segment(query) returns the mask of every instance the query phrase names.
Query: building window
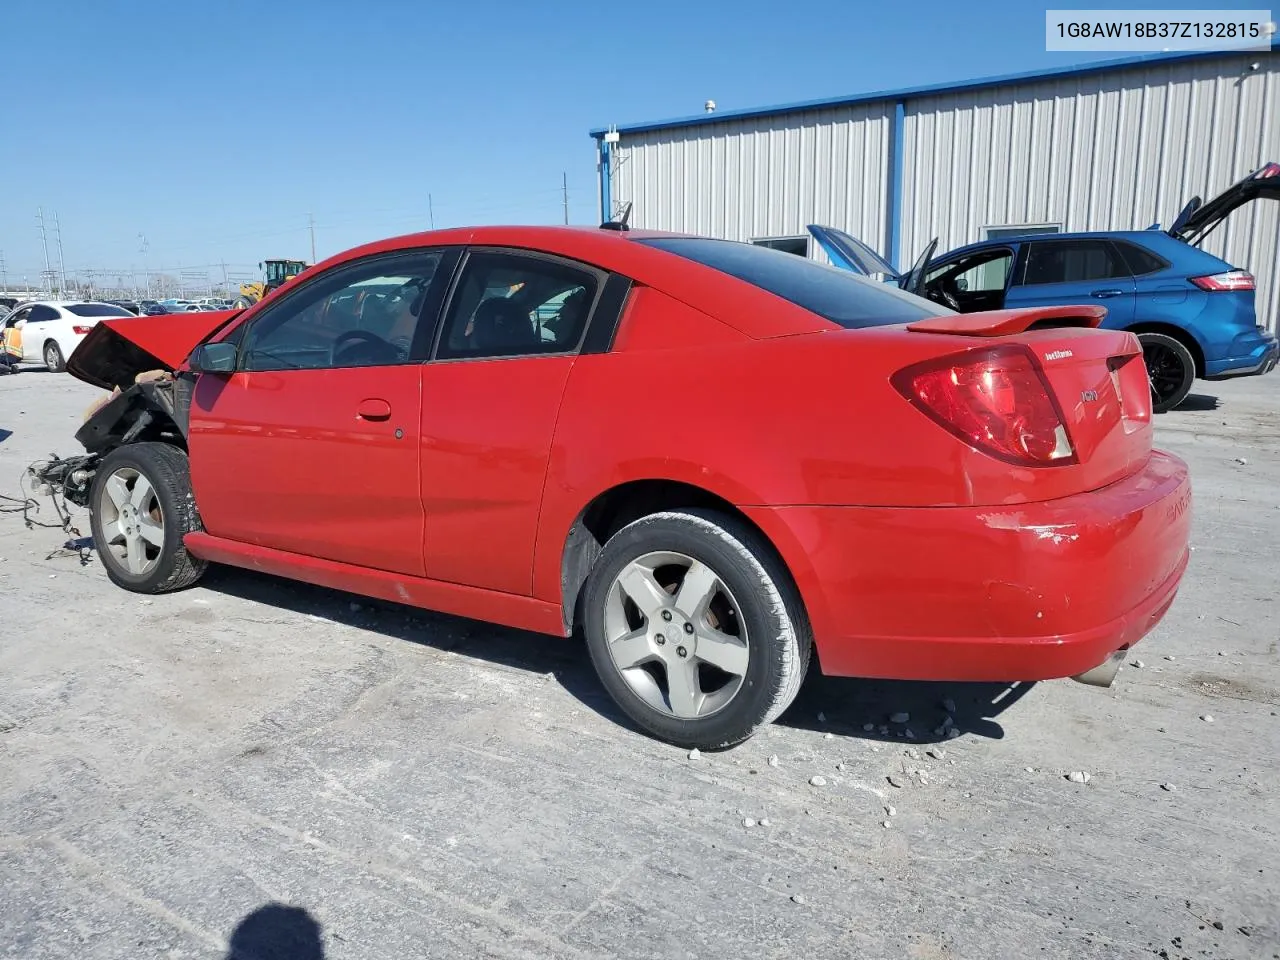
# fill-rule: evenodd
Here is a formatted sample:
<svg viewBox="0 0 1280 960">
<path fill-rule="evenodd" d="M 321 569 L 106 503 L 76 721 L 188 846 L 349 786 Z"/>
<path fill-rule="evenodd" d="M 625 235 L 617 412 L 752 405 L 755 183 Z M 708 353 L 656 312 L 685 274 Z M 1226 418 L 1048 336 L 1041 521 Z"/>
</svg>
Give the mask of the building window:
<svg viewBox="0 0 1280 960">
<path fill-rule="evenodd" d="M 1021 236 L 1062 233 L 1062 223 L 1040 223 L 1034 224 L 988 226 L 982 227 L 982 240 L 998 240 Z"/>
<path fill-rule="evenodd" d="M 808 258 L 809 248 L 809 236 L 800 237 L 794 236 L 792 237 L 766 238 L 752 239 L 751 243 Z"/>
</svg>

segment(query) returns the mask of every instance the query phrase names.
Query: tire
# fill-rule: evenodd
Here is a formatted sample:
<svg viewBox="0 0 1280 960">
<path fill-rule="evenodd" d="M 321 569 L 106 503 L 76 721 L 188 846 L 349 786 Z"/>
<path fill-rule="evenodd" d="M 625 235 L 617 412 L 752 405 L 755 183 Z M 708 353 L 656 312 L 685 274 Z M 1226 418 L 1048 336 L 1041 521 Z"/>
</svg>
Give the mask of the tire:
<svg viewBox="0 0 1280 960">
<path fill-rule="evenodd" d="M 1174 408 L 1184 400 L 1189 393 L 1195 379 L 1195 361 L 1189 349 L 1179 340 L 1168 334 L 1156 332 L 1144 332 L 1136 335 L 1142 345 L 1152 394 L 1153 412 L 1162 413 Z"/>
<path fill-rule="evenodd" d="M 65 361 L 60 348 L 56 341 L 50 340 L 44 346 L 43 355 L 48 371 L 53 373 L 62 372 L 65 368 Z"/>
<path fill-rule="evenodd" d="M 649 734 L 677 746 L 717 751 L 740 743 L 782 714 L 797 695 L 811 659 L 812 635 L 800 597 L 785 567 L 767 542 L 747 524 L 719 512 L 689 509 L 652 514 L 626 525 L 608 540 L 589 575 L 582 605 L 582 624 L 590 656 L 603 685 L 624 713 Z M 694 678 L 686 693 L 676 696 L 672 680 L 678 676 Z M 690 596 L 711 597 L 696 608 L 678 592 L 690 584 Z M 653 596 L 645 615 L 633 595 Z M 710 592 L 696 589 L 699 583 L 713 583 Z"/>
<path fill-rule="evenodd" d="M 232 305 L 232 309 L 239 310 L 246 309 L 251 306 L 257 301 L 242 295 L 236 297 Z"/>
<path fill-rule="evenodd" d="M 207 569 L 207 562 L 189 555 L 182 541 L 187 533 L 202 530 L 191 487 L 187 455 L 180 449 L 165 443 L 143 442 L 120 446 L 105 457 L 97 468 L 90 490 L 91 529 L 96 549 L 111 582 L 135 593 L 156 594 L 183 589 L 196 583 Z M 128 512 L 117 502 L 122 491 L 112 480 L 117 477 L 128 496 Z M 147 495 L 137 486 L 144 478 L 153 493 Z M 141 550 L 142 562 L 129 563 L 129 556 L 138 556 Z"/>
</svg>

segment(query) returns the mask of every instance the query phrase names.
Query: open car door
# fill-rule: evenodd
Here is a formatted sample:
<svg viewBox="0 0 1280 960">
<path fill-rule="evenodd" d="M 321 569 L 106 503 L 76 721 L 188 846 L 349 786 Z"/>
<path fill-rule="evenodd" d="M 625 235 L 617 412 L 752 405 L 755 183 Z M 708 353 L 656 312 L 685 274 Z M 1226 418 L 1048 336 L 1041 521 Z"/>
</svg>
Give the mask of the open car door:
<svg viewBox="0 0 1280 960">
<path fill-rule="evenodd" d="M 1270 162 L 1237 182 L 1225 191 L 1207 202 L 1202 202 L 1200 197 L 1194 197 L 1182 210 L 1166 233 L 1193 245 L 1198 245 L 1233 211 L 1239 207 L 1260 198 L 1280 200 L 1280 163 Z"/>
<path fill-rule="evenodd" d="M 831 227 L 810 224 L 807 228 L 824 250 L 835 265 L 867 276 L 884 275 L 887 279 L 900 282 L 903 277 L 883 258 L 863 243 L 845 232 Z"/>
<path fill-rule="evenodd" d="M 908 273 L 900 279 L 899 285 L 907 292 L 920 296 L 924 296 L 924 280 L 927 269 L 938 244 L 938 238 L 935 237 L 921 253 Z"/>
</svg>

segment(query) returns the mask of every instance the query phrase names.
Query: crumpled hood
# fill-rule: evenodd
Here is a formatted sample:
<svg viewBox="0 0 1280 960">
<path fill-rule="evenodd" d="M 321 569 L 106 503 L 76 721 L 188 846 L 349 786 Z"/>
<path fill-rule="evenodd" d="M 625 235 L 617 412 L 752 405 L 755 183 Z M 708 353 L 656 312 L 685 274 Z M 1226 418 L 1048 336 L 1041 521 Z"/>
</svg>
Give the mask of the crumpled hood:
<svg viewBox="0 0 1280 960">
<path fill-rule="evenodd" d="M 133 383 L 139 373 L 155 370 L 175 370 L 185 362 L 192 351 L 240 311 L 228 310 L 106 319 L 96 323 L 67 360 L 67 371 L 78 379 L 107 390 L 118 387 L 124 389 Z"/>
</svg>

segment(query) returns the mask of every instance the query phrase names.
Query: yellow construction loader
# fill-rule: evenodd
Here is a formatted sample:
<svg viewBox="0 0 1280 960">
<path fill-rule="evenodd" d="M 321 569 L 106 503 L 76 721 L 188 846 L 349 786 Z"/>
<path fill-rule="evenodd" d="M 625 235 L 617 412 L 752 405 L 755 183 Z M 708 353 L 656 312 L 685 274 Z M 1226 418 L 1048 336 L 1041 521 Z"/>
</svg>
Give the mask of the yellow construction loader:
<svg viewBox="0 0 1280 960">
<path fill-rule="evenodd" d="M 233 309 L 243 309 L 255 303 L 272 290 L 297 277 L 309 266 L 305 261 L 285 259 L 268 259 L 258 265 L 264 272 L 264 280 L 240 285 L 240 294 L 233 303 Z"/>
</svg>

